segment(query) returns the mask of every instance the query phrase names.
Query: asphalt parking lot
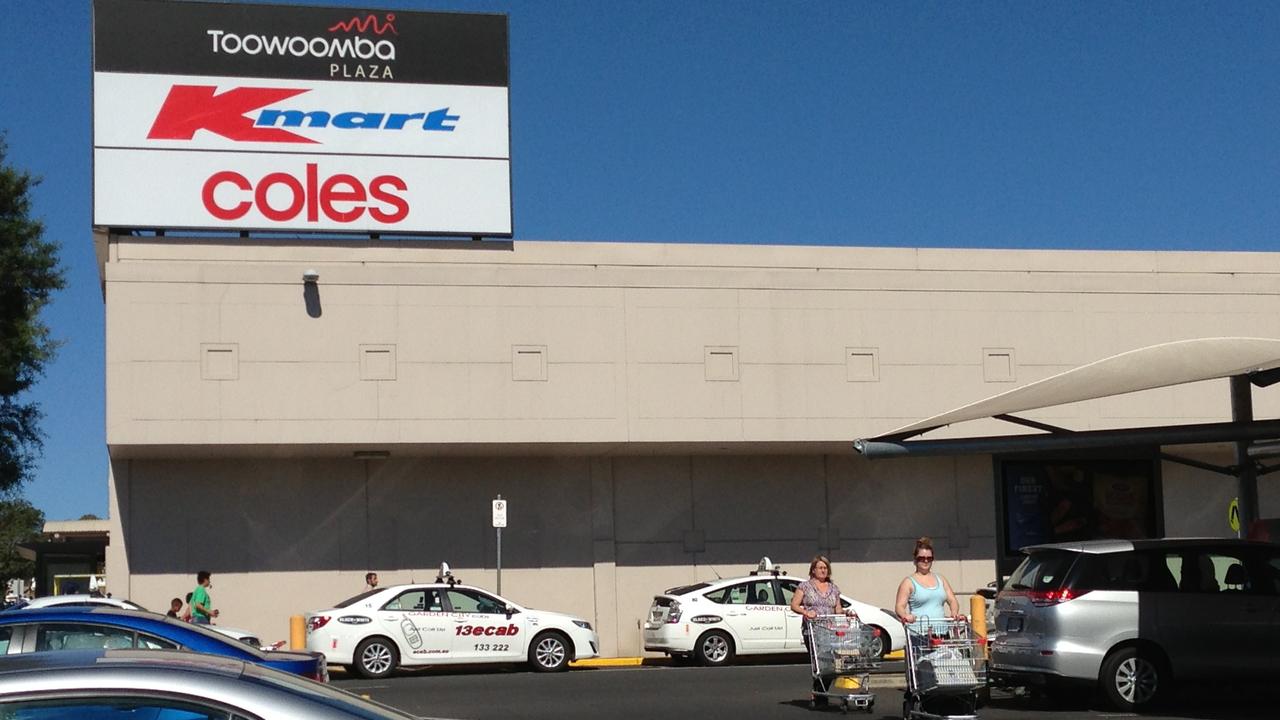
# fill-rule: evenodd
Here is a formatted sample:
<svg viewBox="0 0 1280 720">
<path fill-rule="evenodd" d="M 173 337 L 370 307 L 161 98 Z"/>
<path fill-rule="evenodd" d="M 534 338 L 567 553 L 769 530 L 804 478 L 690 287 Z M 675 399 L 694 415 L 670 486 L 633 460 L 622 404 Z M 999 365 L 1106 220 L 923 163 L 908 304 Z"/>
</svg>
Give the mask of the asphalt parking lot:
<svg viewBox="0 0 1280 720">
<path fill-rule="evenodd" d="M 621 720 L 661 717 L 710 718 L 807 718 L 820 714 L 807 709 L 809 674 L 804 664 L 760 664 L 728 668 L 658 667 L 576 669 L 566 673 L 543 675 L 523 669 L 461 668 L 406 672 L 385 680 L 369 681 L 335 676 L 335 685 L 422 717 L 464 720 L 495 720 L 515 717 L 566 720 L 608 717 Z M 1152 720 L 1218 719 L 1245 720 L 1277 717 L 1264 688 L 1230 688 L 1200 686 L 1182 688 L 1175 699 L 1157 712 L 1140 716 Z M 979 716 L 996 720 L 1043 718 L 1050 720 L 1139 717 L 1091 707 L 1086 697 L 1074 706 L 1055 705 L 1044 699 L 997 693 Z M 884 685 L 896 683 L 901 676 L 885 675 L 875 680 L 876 703 L 870 718 L 901 719 L 902 690 Z M 838 710 L 821 714 L 838 715 Z"/>
</svg>

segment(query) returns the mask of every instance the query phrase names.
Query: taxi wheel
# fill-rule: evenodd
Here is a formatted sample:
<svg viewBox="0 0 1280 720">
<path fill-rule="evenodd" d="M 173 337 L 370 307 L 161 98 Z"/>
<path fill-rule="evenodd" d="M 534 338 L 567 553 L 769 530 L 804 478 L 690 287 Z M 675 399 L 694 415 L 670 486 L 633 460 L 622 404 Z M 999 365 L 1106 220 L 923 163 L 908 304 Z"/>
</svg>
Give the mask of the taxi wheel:
<svg viewBox="0 0 1280 720">
<path fill-rule="evenodd" d="M 567 669 L 570 659 L 570 652 L 567 637 L 557 632 L 547 632 L 535 637 L 529 651 L 529 662 L 533 669 L 540 672 L 555 672 Z"/>
<path fill-rule="evenodd" d="M 878 631 L 872 639 L 870 648 L 873 658 L 883 658 L 889 651 L 891 645 L 891 641 L 889 635 L 884 629 L 877 626 L 871 626 Z"/>
<path fill-rule="evenodd" d="M 698 663 L 705 667 L 716 667 L 725 665 L 732 661 L 734 654 L 734 647 L 732 639 L 725 633 L 717 630 L 708 632 L 698 639 L 695 649 L 695 653 Z"/>
<path fill-rule="evenodd" d="M 354 667 L 358 674 L 365 678 L 372 679 L 378 679 L 387 677 L 393 672 L 398 664 L 398 652 L 393 642 L 383 637 L 372 637 L 364 640 L 355 648 Z"/>
</svg>

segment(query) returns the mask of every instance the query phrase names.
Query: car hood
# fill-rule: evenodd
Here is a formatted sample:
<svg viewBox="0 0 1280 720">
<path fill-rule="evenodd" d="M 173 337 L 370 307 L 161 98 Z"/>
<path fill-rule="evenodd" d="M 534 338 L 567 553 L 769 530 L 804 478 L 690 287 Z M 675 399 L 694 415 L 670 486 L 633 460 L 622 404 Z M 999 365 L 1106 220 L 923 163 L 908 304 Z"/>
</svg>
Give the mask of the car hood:
<svg viewBox="0 0 1280 720">
<path fill-rule="evenodd" d="M 544 623 L 558 623 L 567 625 L 574 622 L 590 622 L 583 618 L 553 611 L 529 609 L 522 609 L 522 613 L 526 615 L 529 620 Z"/>
</svg>

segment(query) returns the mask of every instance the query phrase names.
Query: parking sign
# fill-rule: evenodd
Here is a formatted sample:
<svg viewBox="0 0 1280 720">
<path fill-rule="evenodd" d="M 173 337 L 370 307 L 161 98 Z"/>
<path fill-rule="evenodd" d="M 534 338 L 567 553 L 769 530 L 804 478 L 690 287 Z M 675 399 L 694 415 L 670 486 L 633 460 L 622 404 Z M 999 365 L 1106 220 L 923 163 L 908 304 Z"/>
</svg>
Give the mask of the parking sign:
<svg viewBox="0 0 1280 720">
<path fill-rule="evenodd" d="M 496 499 L 492 501 L 492 523 L 494 528 L 503 528 L 507 526 L 507 501 L 502 499 Z"/>
</svg>

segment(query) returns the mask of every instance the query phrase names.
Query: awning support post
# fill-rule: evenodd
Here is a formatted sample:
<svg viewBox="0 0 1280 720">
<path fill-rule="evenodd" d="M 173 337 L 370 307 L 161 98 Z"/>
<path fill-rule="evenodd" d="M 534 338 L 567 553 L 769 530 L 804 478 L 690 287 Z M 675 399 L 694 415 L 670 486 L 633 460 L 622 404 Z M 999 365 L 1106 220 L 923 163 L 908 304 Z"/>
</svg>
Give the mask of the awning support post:
<svg viewBox="0 0 1280 720">
<path fill-rule="evenodd" d="M 1238 536 L 1242 538 L 1247 536 L 1250 526 L 1258 517 L 1257 476 L 1256 464 L 1248 454 L 1249 440 L 1236 440 L 1235 445 L 1235 463 L 1237 470 L 1237 489 L 1240 524 Z M 1252 390 L 1248 375 L 1238 375 L 1230 377 L 1230 388 L 1233 423 L 1250 423 L 1253 419 Z"/>
</svg>

